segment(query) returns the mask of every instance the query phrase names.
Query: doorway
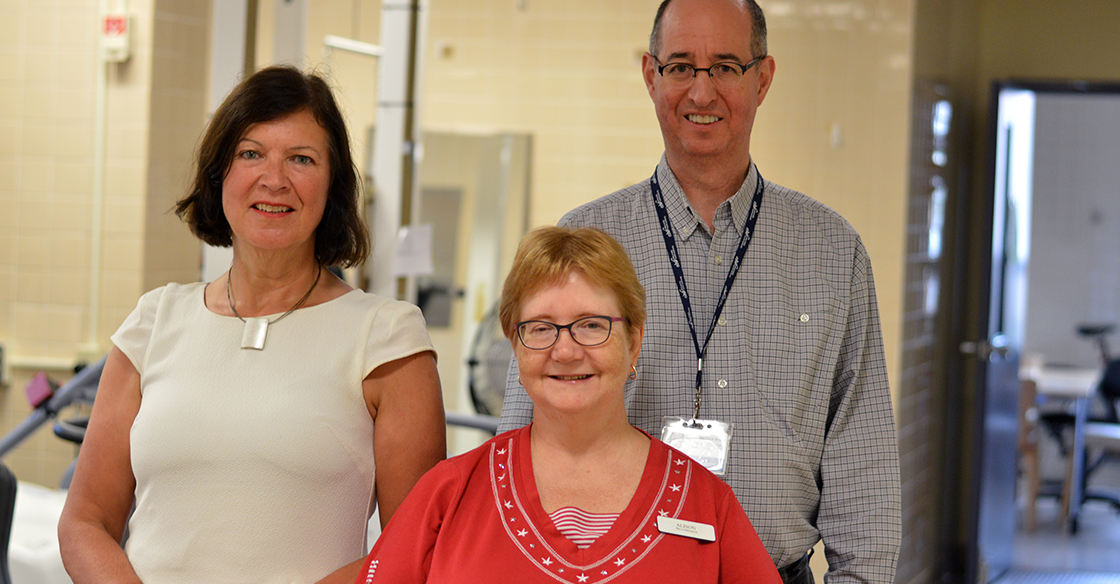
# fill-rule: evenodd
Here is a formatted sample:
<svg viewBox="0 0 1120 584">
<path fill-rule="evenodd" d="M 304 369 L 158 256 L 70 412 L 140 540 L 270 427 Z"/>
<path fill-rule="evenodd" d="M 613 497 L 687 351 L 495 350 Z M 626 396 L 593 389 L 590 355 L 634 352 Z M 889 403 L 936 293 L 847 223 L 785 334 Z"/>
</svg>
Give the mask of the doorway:
<svg viewBox="0 0 1120 584">
<path fill-rule="evenodd" d="M 1020 515 L 1029 503 L 1016 488 L 1016 453 L 1013 429 L 1017 422 L 1018 356 L 1053 367 L 1098 367 L 1099 358 L 1090 340 L 1077 335 L 1078 324 L 1120 322 L 1120 195 L 1120 86 L 1082 83 L 1045 83 L 1001 82 L 993 85 L 990 184 L 992 196 L 988 339 L 998 339 L 989 346 L 979 363 L 975 452 L 980 453 L 971 487 L 970 562 L 968 573 L 981 582 L 1014 581 L 1032 573 L 1087 571 L 1120 575 L 1120 556 L 1108 542 L 1120 541 L 1120 514 L 1109 512 L 1084 516 L 1092 530 L 1074 534 L 1060 520 L 1055 496 L 1039 502 L 1040 520 L 1035 531 L 1027 532 Z M 1054 440 L 1039 436 L 1042 476 L 1060 485 L 1067 467 Z M 1115 473 L 1116 488 L 1120 489 L 1120 473 Z M 1085 513 L 1098 512 L 1086 505 Z"/>
</svg>

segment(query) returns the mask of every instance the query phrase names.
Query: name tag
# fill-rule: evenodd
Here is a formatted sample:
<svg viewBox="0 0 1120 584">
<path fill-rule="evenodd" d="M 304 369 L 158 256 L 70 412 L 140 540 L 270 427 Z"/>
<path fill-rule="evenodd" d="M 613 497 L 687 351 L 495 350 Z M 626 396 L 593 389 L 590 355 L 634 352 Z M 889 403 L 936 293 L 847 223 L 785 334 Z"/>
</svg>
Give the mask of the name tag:
<svg viewBox="0 0 1120 584">
<path fill-rule="evenodd" d="M 704 541 L 715 542 L 715 533 L 714 526 L 706 524 L 669 517 L 662 516 L 657 518 L 657 526 L 660 532 L 670 534 L 693 538 Z"/>
<path fill-rule="evenodd" d="M 684 453 L 716 475 L 724 475 L 727 469 L 728 456 L 733 424 L 721 422 L 717 420 L 701 420 L 667 416 L 662 419 L 661 440 Z"/>
</svg>

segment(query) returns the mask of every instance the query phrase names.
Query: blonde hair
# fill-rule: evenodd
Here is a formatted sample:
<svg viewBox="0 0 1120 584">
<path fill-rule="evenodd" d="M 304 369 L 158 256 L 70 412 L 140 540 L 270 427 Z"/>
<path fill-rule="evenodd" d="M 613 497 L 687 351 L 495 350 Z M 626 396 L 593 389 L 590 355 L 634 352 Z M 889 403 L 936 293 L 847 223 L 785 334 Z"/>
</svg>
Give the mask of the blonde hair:
<svg viewBox="0 0 1120 584">
<path fill-rule="evenodd" d="M 516 335 L 516 328 L 524 301 L 531 295 L 545 287 L 559 284 L 572 273 L 579 273 L 591 283 L 614 293 L 629 330 L 643 326 L 646 317 L 645 292 L 625 251 L 620 244 L 603 231 L 593 228 L 543 227 L 530 232 L 520 242 L 512 267 L 505 281 L 499 311 L 499 315 L 504 334 L 512 341 Z"/>
</svg>

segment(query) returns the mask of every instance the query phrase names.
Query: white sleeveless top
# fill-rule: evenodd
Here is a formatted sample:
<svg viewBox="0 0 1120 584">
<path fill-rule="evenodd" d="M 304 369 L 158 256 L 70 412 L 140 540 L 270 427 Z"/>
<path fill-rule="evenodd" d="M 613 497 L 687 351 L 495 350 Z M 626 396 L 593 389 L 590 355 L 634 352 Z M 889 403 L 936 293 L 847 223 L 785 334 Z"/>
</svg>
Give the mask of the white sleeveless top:
<svg viewBox="0 0 1120 584">
<path fill-rule="evenodd" d="M 141 375 L 142 402 L 130 434 L 132 468 L 136 479 L 136 509 L 130 520 L 126 552 L 136 572 L 146 584 L 217 582 L 310 583 L 365 555 L 366 524 L 374 506 L 373 424 L 363 398 L 361 382 L 378 365 L 433 348 L 417 307 L 355 290 L 324 304 L 301 309 L 269 327 L 263 351 L 240 349 L 244 325 L 238 318 L 215 315 L 204 306 L 204 283 L 185 285 L 172 284 L 145 294 L 112 339 Z"/>
</svg>

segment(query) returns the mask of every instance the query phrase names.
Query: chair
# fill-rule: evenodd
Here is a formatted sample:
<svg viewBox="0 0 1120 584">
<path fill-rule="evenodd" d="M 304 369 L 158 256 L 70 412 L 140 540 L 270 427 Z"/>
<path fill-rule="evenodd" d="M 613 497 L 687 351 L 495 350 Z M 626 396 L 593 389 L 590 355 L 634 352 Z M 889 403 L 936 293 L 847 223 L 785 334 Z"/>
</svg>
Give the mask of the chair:
<svg viewBox="0 0 1120 584">
<path fill-rule="evenodd" d="M 1106 337 L 1116 330 L 1116 326 L 1112 324 L 1082 324 L 1075 328 L 1078 335 L 1091 340 L 1097 349 L 1104 369 L 1095 400 L 1097 408 L 1090 411 L 1085 428 L 1085 457 L 1082 462 L 1082 478 L 1083 494 L 1081 503 L 1088 500 L 1100 500 L 1110 503 L 1120 512 L 1120 496 L 1107 490 L 1087 488 L 1088 479 L 1101 465 L 1113 459 L 1120 459 L 1120 359 L 1112 359 Z M 1043 412 L 1039 417 L 1040 424 L 1056 441 L 1063 457 L 1070 457 L 1072 449 L 1072 435 L 1076 417 L 1071 411 Z M 1072 477 L 1067 475 L 1061 490 L 1061 503 L 1063 523 L 1070 507 L 1069 492 Z M 1070 527 L 1074 533 L 1077 529 L 1076 523 Z"/>
<path fill-rule="evenodd" d="M 1096 500 L 1108 503 L 1120 513 L 1120 492 L 1102 488 L 1089 488 L 1088 479 L 1103 465 L 1111 460 L 1120 460 L 1120 380 L 1120 358 L 1108 361 L 1097 388 L 1097 412 L 1089 416 L 1084 426 L 1084 450 L 1082 454 L 1081 473 L 1082 495 L 1079 502 L 1071 502 L 1072 464 L 1067 465 L 1067 473 L 1061 489 L 1061 522 L 1065 522 L 1072 507 L 1080 508 L 1086 501 Z M 1063 456 L 1068 458 L 1072 453 L 1071 438 L 1074 425 L 1074 414 L 1062 412 L 1058 413 L 1043 414 L 1040 418 L 1046 428 L 1057 440 Z M 1070 526 L 1071 534 L 1079 531 L 1076 515 Z"/>
<path fill-rule="evenodd" d="M 0 462 L 0 584 L 12 584 L 9 562 L 9 546 L 14 513 L 16 493 L 18 484 L 15 476 L 4 464 Z"/>
<path fill-rule="evenodd" d="M 1098 388 L 1105 405 L 1105 415 L 1085 424 L 1084 432 L 1086 451 L 1094 451 L 1094 456 L 1091 462 L 1087 460 L 1084 469 L 1084 480 L 1087 481 L 1088 477 L 1103 464 L 1110 460 L 1120 460 L 1120 359 L 1115 359 L 1107 365 Z M 1086 489 L 1083 500 L 1093 499 L 1108 502 L 1120 513 L 1120 494 L 1102 489 Z"/>
</svg>

